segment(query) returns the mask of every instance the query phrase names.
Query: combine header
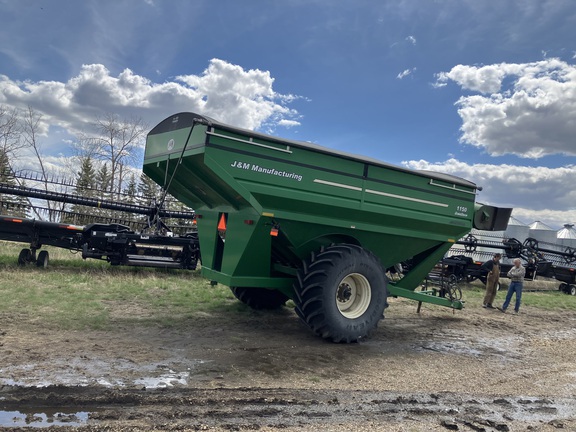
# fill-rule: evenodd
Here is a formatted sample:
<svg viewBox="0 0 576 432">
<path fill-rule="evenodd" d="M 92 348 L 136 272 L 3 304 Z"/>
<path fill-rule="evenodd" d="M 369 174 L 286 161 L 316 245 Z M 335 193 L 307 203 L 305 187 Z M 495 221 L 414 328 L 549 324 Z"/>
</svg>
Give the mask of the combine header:
<svg viewBox="0 0 576 432">
<path fill-rule="evenodd" d="M 523 261 L 526 267 L 526 279 L 534 279 L 538 276 L 560 280 L 559 291 L 576 296 L 576 249 L 554 243 L 543 242 L 533 238 L 527 238 L 522 242 L 514 238 L 503 239 L 499 236 L 491 238 L 490 233 L 482 233 L 481 240 L 472 233 L 457 241 L 455 247 L 451 250 L 452 256 L 443 259 L 441 264 L 444 268 L 444 274 L 457 280 L 465 279 L 469 282 L 479 278 L 484 284 L 486 280 L 486 273 L 481 269 L 482 262 L 491 259 L 494 252 L 503 252 L 508 259 L 519 258 Z M 514 266 L 510 263 L 503 263 L 501 273 L 505 274 Z"/>
<path fill-rule="evenodd" d="M 236 297 L 254 308 L 272 308 L 281 306 L 290 298 L 295 302 L 298 315 L 318 335 L 336 342 L 350 342 L 366 336 L 382 318 L 388 294 L 460 309 L 462 301 L 441 297 L 434 291 L 416 291 L 425 277 L 456 241 L 473 229 L 502 230 L 506 227 L 511 211 L 475 203 L 477 187 L 474 183 L 447 174 L 409 170 L 373 159 L 336 151 L 308 143 L 281 139 L 233 127 L 193 113 L 180 113 L 165 119 L 148 134 L 143 171 L 176 198 L 196 210 L 199 240 L 202 253 L 202 274 L 210 280 L 230 286 Z M 388 281 L 386 270 L 406 261 L 412 263 L 403 278 L 395 282 Z"/>
<path fill-rule="evenodd" d="M 165 210 L 161 205 L 145 206 L 95 198 L 60 192 L 8 184 L 0 184 L 0 193 L 110 210 L 129 214 L 146 216 L 146 222 L 128 221 L 132 225 L 139 225 L 143 230 L 139 233 L 129 226 L 122 223 L 92 223 L 85 226 L 36 220 L 9 216 L 0 216 L 0 239 L 17 242 L 28 243 L 29 247 L 22 249 L 18 258 L 19 265 L 34 264 L 41 267 L 47 267 L 49 259 L 48 251 L 40 250 L 43 246 L 48 245 L 79 252 L 84 259 L 88 258 L 105 260 L 114 265 L 138 266 L 168 268 L 195 269 L 199 258 L 199 251 L 196 231 L 190 231 L 181 235 L 175 235 L 168 226 L 164 224 L 163 218 L 186 220 L 195 220 L 194 212 Z M 121 218 L 116 222 L 124 222 Z"/>
</svg>

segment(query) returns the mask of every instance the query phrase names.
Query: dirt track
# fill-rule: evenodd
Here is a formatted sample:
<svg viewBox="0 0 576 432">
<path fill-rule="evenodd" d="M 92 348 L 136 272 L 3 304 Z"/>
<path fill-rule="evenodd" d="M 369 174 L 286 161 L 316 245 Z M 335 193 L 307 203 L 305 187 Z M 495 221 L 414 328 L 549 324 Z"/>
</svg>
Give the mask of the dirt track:
<svg viewBox="0 0 576 432">
<path fill-rule="evenodd" d="M 526 307 L 520 316 L 507 315 L 470 305 L 462 312 L 426 305 L 420 317 L 413 302 L 393 299 L 380 328 L 368 339 L 353 345 L 330 344 L 312 336 L 291 310 L 221 315 L 203 314 L 167 329 L 140 326 L 137 311 L 128 311 L 113 332 L 57 332 L 37 327 L 34 322 L 14 315 L 0 317 L 0 425 L 18 427 L 46 425 L 76 426 L 80 430 L 281 430 L 331 430 L 335 431 L 394 430 L 539 430 L 576 429 L 576 366 L 576 317 L 571 313 L 546 313 Z"/>
</svg>

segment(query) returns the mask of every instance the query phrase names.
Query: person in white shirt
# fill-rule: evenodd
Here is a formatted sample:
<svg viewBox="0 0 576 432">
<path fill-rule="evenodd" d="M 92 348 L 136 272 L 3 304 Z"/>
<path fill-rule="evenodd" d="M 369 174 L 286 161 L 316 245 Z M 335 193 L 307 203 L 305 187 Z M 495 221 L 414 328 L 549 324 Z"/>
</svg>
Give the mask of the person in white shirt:
<svg viewBox="0 0 576 432">
<path fill-rule="evenodd" d="M 517 315 L 519 312 L 521 301 L 523 287 L 523 283 L 525 275 L 525 267 L 523 267 L 520 259 L 516 258 L 513 262 L 514 262 L 514 266 L 508 271 L 507 275 L 511 280 L 506 297 L 505 301 L 501 308 L 498 309 L 505 313 L 511 301 L 513 293 L 517 294 L 516 295 L 515 307 L 514 310 Z"/>
</svg>

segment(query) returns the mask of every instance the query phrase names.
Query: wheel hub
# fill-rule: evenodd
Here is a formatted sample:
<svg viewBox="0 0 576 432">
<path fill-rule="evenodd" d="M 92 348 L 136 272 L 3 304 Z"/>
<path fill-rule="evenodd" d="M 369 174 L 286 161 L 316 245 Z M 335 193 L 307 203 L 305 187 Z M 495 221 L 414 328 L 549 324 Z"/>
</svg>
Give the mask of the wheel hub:
<svg viewBox="0 0 576 432">
<path fill-rule="evenodd" d="M 352 288 L 349 284 L 345 283 L 341 283 L 338 289 L 337 298 L 339 302 L 345 302 L 349 301 L 352 295 Z"/>
<path fill-rule="evenodd" d="M 364 275 L 357 273 L 351 273 L 342 279 L 338 286 L 336 293 L 336 304 L 340 313 L 346 318 L 350 319 L 354 319 L 358 318 L 364 314 L 370 305 L 371 299 L 371 286 L 369 281 Z"/>
</svg>

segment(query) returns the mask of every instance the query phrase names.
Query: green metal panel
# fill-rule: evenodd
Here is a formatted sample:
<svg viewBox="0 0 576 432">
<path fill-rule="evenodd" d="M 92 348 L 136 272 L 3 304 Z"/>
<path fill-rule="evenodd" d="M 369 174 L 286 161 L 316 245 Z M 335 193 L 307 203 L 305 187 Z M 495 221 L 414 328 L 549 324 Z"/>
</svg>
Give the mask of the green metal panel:
<svg viewBox="0 0 576 432">
<path fill-rule="evenodd" d="M 307 143 L 284 140 L 234 128 L 191 113 L 181 113 L 166 119 L 149 133 L 143 170 L 158 183 L 167 186 L 170 193 L 196 210 L 204 276 L 229 285 L 278 288 L 290 295 L 290 281 L 301 261 L 314 251 L 331 243 L 356 243 L 375 253 L 386 267 L 413 258 L 417 263 L 408 275 L 393 288 L 395 295 L 416 288 L 431 268 L 455 240 L 466 234 L 472 227 L 476 186 L 471 182 L 447 175 L 412 171 L 367 158 L 333 151 Z M 223 212 L 228 221 L 224 240 L 216 227 Z M 277 227 L 280 235 L 271 238 L 271 227 Z"/>
</svg>

